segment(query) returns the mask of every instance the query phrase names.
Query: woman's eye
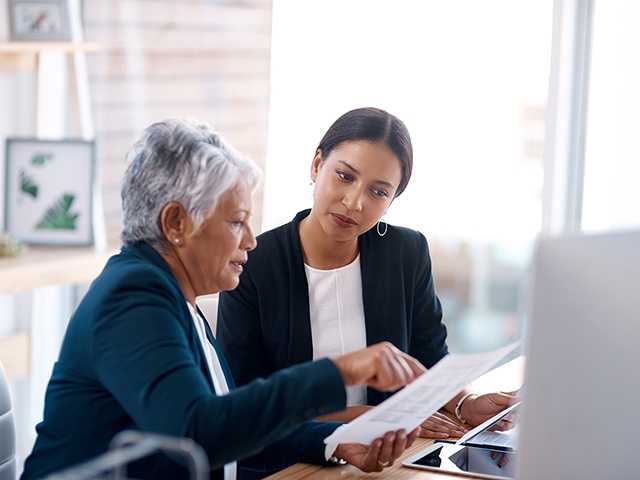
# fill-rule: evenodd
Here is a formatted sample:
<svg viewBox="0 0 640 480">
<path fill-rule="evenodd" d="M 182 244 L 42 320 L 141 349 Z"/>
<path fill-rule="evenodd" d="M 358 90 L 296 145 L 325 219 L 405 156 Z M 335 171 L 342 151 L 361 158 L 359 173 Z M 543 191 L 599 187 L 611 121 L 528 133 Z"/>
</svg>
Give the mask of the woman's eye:
<svg viewBox="0 0 640 480">
<path fill-rule="evenodd" d="M 240 229 L 244 226 L 244 222 L 242 221 L 232 221 L 231 223 L 232 227 L 236 229 Z"/>
<path fill-rule="evenodd" d="M 340 180 L 341 180 L 345 182 L 349 182 L 353 180 L 353 176 L 347 173 L 340 171 L 336 171 L 336 173 Z"/>
<path fill-rule="evenodd" d="M 374 196 L 378 197 L 383 198 L 388 196 L 388 193 L 386 191 L 374 188 L 374 189 L 371 190 Z"/>
</svg>

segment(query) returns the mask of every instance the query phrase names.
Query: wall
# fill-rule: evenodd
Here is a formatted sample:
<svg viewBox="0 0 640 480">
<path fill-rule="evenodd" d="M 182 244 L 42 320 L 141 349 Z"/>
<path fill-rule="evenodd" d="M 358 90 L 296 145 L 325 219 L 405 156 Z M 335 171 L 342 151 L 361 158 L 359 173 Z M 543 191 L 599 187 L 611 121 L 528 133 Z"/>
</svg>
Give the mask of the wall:
<svg viewBox="0 0 640 480">
<path fill-rule="evenodd" d="M 107 2 L 85 1 L 84 20 L 86 38 L 101 44 L 105 49 L 88 57 L 100 167 L 108 237 L 111 243 L 117 242 L 120 225 L 120 181 L 126 165 L 124 159 L 126 152 L 145 126 L 155 121 L 168 117 L 195 118 L 213 125 L 238 149 L 264 166 L 268 106 L 271 21 L 271 0 L 220 1 L 216 2 L 194 1 L 187 2 L 115 0 Z M 261 225 L 261 192 L 257 194 L 255 226 Z"/>
</svg>

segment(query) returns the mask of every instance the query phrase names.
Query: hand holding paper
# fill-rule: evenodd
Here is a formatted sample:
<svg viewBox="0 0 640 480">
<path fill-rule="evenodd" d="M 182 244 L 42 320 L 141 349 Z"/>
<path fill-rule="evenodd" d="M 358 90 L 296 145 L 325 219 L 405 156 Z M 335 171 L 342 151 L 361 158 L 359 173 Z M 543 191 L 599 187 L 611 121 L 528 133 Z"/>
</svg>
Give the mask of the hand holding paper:
<svg viewBox="0 0 640 480">
<path fill-rule="evenodd" d="M 382 436 L 387 432 L 403 429 L 408 432 L 412 431 L 448 401 L 468 384 L 486 372 L 505 356 L 516 348 L 519 344 L 513 344 L 495 351 L 479 354 L 451 354 L 445 357 L 426 373 L 405 388 L 382 403 L 351 422 L 336 429 L 333 434 L 325 439 L 326 445 L 337 445 L 341 443 L 356 443 L 369 444 L 375 439 Z"/>
</svg>

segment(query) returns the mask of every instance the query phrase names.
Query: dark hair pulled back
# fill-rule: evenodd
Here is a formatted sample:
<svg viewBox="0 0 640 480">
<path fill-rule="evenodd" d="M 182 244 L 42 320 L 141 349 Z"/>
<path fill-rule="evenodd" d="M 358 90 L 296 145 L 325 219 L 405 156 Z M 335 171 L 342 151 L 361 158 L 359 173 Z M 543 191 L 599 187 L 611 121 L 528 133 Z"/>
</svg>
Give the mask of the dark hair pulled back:
<svg viewBox="0 0 640 480">
<path fill-rule="evenodd" d="M 317 147 L 321 152 L 324 159 L 332 150 L 343 142 L 363 140 L 374 142 L 382 142 L 392 151 L 399 160 L 401 165 L 401 180 L 395 194 L 397 198 L 405 189 L 411 176 L 413 163 L 413 153 L 411 139 L 407 128 L 403 122 L 393 115 L 381 109 L 370 107 L 365 107 L 352 110 L 342 115 L 330 126 Z"/>
</svg>

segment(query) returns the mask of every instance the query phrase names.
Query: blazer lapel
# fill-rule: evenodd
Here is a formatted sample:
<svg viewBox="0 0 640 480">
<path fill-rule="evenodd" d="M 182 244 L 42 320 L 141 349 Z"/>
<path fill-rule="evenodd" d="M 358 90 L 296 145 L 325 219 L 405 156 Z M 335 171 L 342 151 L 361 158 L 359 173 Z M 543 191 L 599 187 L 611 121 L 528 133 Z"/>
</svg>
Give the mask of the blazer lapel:
<svg viewBox="0 0 640 480">
<path fill-rule="evenodd" d="M 309 214 L 311 210 L 306 210 L 297 214 L 289 225 L 287 242 L 292 255 L 288 256 L 289 290 L 289 335 L 288 348 L 289 364 L 298 364 L 313 358 L 313 350 L 310 321 L 308 285 L 304 266 L 304 262 L 298 228 L 301 220 Z"/>
<path fill-rule="evenodd" d="M 199 315 L 205 320 L 204 322 L 207 338 L 212 345 L 217 355 L 225 377 L 229 390 L 235 389 L 235 383 L 232 376 L 230 368 L 222 351 L 219 346 L 210 328 L 209 323 L 199 307 L 196 307 Z"/>
<path fill-rule="evenodd" d="M 378 260 L 380 252 L 376 252 L 374 244 L 375 240 L 370 237 L 371 231 L 359 236 L 359 243 L 363 304 L 365 322 L 367 346 L 391 339 L 389 325 L 392 319 L 388 318 L 384 307 L 388 303 L 389 290 L 382 284 L 380 276 L 385 274 L 385 270 Z M 367 404 L 376 405 L 388 398 L 390 394 L 367 388 Z"/>
<path fill-rule="evenodd" d="M 363 306 L 365 321 L 367 346 L 389 339 L 388 331 L 388 324 L 392 319 L 384 319 L 385 312 L 380 309 L 384 306 L 380 303 L 380 299 L 385 299 L 388 293 L 379 288 L 381 287 L 380 274 L 385 271 L 376 263 L 376 253 L 373 249 L 372 240 L 367 232 L 359 237 L 358 241 L 359 243 Z"/>
</svg>

